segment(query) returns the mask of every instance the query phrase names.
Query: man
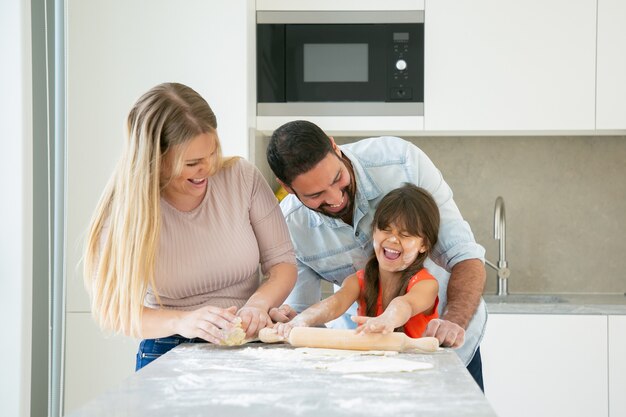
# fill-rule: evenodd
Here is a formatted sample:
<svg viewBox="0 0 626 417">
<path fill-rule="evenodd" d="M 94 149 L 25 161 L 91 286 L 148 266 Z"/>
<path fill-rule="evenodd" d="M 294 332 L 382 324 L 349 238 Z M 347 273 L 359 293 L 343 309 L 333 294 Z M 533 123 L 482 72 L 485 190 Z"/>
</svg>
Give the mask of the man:
<svg viewBox="0 0 626 417">
<path fill-rule="evenodd" d="M 423 336 L 437 336 L 441 345 L 454 348 L 482 390 L 482 367 L 479 346 L 485 328 L 487 312 L 481 297 L 485 281 L 484 248 L 477 244 L 469 226 L 463 219 L 454 201 L 452 192 L 439 171 L 430 160 L 419 148 L 399 138 L 385 137 L 366 139 L 340 147 L 315 124 L 305 121 L 292 121 L 278 128 L 273 134 L 267 149 L 268 162 L 279 182 L 289 194 L 281 203 L 295 249 L 298 265 L 298 282 L 283 306 L 269 312 L 274 321 L 287 321 L 301 311 L 321 299 L 321 279 L 340 285 L 345 278 L 363 267 L 373 251 L 371 225 L 376 206 L 386 193 L 408 181 L 431 192 L 439 207 L 441 219 L 439 240 L 431 255 L 432 262 L 427 266 L 440 282 L 440 318 L 430 322 Z M 450 272 L 441 274 L 441 267 Z"/>
</svg>

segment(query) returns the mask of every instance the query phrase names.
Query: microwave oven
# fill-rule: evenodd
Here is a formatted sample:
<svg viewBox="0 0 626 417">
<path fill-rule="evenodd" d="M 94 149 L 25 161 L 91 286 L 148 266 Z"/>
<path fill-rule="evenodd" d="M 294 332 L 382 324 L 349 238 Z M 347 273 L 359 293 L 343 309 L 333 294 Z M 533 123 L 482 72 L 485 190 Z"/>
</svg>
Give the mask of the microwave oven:
<svg viewBox="0 0 626 417">
<path fill-rule="evenodd" d="M 424 81 L 424 26 L 423 11 L 394 12 L 257 12 L 257 115 L 288 115 L 297 114 L 320 115 L 423 115 Z"/>
</svg>

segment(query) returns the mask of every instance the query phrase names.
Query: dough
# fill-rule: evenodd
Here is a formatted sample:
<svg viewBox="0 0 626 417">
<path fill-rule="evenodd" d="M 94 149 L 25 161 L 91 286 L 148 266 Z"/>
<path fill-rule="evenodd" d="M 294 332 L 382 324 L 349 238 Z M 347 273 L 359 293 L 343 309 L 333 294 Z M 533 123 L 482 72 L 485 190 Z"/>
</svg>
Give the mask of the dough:
<svg viewBox="0 0 626 417">
<path fill-rule="evenodd" d="M 223 338 L 219 345 L 230 346 L 238 346 L 247 343 L 247 341 L 245 337 L 245 333 L 241 325 L 241 317 L 236 317 L 234 322 L 234 326 L 230 329 L 222 330 Z"/>
<path fill-rule="evenodd" d="M 343 373 L 379 373 L 410 372 L 420 370 L 430 369 L 434 366 L 430 363 L 393 358 L 381 357 L 382 358 L 370 359 L 363 361 L 343 361 L 327 364 L 321 364 L 316 367 L 328 370 L 332 372 Z"/>
<path fill-rule="evenodd" d="M 304 354 L 314 356 L 348 357 L 361 356 L 393 356 L 399 353 L 396 351 L 385 351 L 373 350 L 367 351 L 349 350 L 337 349 L 315 348 L 296 348 L 295 351 Z"/>
</svg>

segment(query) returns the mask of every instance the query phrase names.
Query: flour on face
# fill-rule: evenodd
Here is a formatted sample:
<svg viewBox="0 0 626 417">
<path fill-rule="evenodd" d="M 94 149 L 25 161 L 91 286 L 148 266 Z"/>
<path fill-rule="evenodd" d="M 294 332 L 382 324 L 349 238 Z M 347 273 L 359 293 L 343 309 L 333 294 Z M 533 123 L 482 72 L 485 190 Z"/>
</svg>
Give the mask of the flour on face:
<svg viewBox="0 0 626 417">
<path fill-rule="evenodd" d="M 402 270 L 406 269 L 410 265 L 414 262 L 417 256 L 418 252 L 418 239 L 407 239 L 403 243 L 404 251 L 402 259 L 403 263 Z"/>
</svg>

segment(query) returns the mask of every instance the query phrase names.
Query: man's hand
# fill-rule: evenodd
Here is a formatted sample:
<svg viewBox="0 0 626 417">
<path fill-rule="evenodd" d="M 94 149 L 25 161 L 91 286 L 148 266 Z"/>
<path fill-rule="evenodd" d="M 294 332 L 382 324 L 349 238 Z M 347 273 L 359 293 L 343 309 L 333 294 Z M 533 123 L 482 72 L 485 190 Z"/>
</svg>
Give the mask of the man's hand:
<svg viewBox="0 0 626 417">
<path fill-rule="evenodd" d="M 269 311 L 269 315 L 271 319 L 275 322 L 280 323 L 286 323 L 293 319 L 297 314 L 297 313 L 290 305 L 284 304 L 277 308 L 271 308 Z"/>
<path fill-rule="evenodd" d="M 435 337 L 439 340 L 440 346 L 458 348 L 463 345 L 464 341 L 465 330 L 454 322 L 441 319 L 434 319 L 429 322 L 425 331 L 422 336 L 425 337 Z"/>
</svg>

